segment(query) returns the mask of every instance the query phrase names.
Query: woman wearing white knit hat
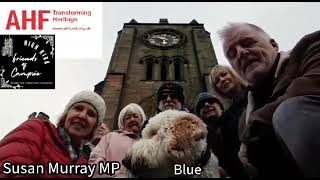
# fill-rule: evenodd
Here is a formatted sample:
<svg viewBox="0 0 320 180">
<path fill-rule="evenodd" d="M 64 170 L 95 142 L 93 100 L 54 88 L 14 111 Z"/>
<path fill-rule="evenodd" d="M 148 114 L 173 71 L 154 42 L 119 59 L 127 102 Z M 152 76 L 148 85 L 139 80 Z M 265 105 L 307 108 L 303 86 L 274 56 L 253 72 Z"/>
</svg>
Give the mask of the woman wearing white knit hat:
<svg viewBox="0 0 320 180">
<path fill-rule="evenodd" d="M 104 101 L 99 95 L 92 91 L 88 90 L 84 90 L 74 95 L 66 106 L 61 116 L 58 120 L 57 127 L 54 126 L 50 121 L 46 121 L 35 118 L 24 122 L 0 141 L 0 172 L 1 170 L 0 177 L 24 177 L 28 176 L 33 177 L 74 177 L 89 176 L 85 174 L 81 174 L 81 171 L 76 171 L 75 168 L 71 168 L 71 166 L 83 164 L 87 164 L 89 158 L 82 152 L 84 143 L 92 138 L 99 123 L 104 119 L 106 107 Z M 10 165 L 15 165 L 18 164 L 23 164 L 27 165 L 31 164 L 45 167 L 34 175 L 26 173 L 22 174 L 6 173 L 11 168 L 7 169 Z M 50 166 L 55 167 L 57 162 L 64 169 L 69 169 L 70 172 L 66 173 L 61 172 L 49 172 Z M 11 164 L 6 164 L 7 161 Z"/>
<path fill-rule="evenodd" d="M 95 130 L 98 126 L 103 120 L 105 113 L 106 108 L 104 100 L 97 94 L 89 90 L 85 90 L 80 92 L 73 96 L 66 106 L 63 113 L 59 119 L 57 124 L 58 128 L 62 129 L 68 133 L 72 141 L 73 145 L 80 144 L 84 140 L 90 140 L 94 136 Z M 86 121 L 79 121 L 86 116 Z"/>
</svg>

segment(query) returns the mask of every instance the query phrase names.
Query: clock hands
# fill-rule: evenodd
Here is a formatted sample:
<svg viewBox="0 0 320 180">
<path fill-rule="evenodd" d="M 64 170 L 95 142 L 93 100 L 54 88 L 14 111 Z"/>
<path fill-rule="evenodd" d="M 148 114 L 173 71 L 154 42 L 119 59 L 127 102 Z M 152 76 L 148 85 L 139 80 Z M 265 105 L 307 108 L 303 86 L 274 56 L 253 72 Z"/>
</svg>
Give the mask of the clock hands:
<svg viewBox="0 0 320 180">
<path fill-rule="evenodd" d="M 165 37 L 158 35 L 156 35 L 154 36 L 162 40 L 162 44 L 164 44 L 164 45 L 168 43 L 167 41 L 169 40 Z"/>
<path fill-rule="evenodd" d="M 179 37 L 176 35 L 175 35 L 168 33 L 153 33 L 155 34 L 150 34 L 148 38 L 148 41 L 152 44 L 156 46 L 163 47 L 168 47 L 179 43 Z"/>
<path fill-rule="evenodd" d="M 159 35 L 153 35 L 156 37 L 163 40 L 169 40 L 167 38 Z"/>
<path fill-rule="evenodd" d="M 167 44 L 167 41 L 163 39 L 162 44 Z"/>
</svg>

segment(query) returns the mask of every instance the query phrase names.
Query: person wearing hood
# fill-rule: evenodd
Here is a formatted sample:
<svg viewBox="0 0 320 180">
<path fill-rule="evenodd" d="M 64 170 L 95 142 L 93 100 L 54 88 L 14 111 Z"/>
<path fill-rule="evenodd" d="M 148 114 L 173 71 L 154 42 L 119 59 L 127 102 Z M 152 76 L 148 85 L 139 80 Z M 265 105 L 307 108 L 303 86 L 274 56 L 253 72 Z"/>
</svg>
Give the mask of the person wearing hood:
<svg viewBox="0 0 320 180">
<path fill-rule="evenodd" d="M 243 168 L 242 164 L 239 159 L 237 155 L 239 148 L 238 136 L 231 132 L 237 130 L 230 125 L 230 121 L 222 118 L 224 107 L 220 100 L 216 97 L 207 92 L 203 92 L 198 95 L 196 100 L 195 109 L 195 114 L 199 117 L 206 123 L 208 131 L 207 140 L 208 146 L 217 157 L 219 161 L 219 165 L 225 170 L 227 175 L 233 177 L 241 177 L 248 178 L 248 177 Z M 237 146 L 233 145 L 237 142 Z"/>
<path fill-rule="evenodd" d="M 96 169 L 95 173 L 93 177 L 100 178 L 124 178 L 129 176 L 129 172 L 122 164 L 122 160 L 125 158 L 126 154 L 139 139 L 142 128 L 143 122 L 147 119 L 143 110 L 139 105 L 134 103 L 131 103 L 126 106 L 120 111 L 118 121 L 118 125 L 119 129 L 109 133 L 101 138 L 100 142 L 96 146 L 91 153 L 89 160 L 89 164 L 96 164 Z M 111 161 L 120 163 L 120 169 L 116 171 L 114 175 L 102 174 L 99 173 L 99 167 L 100 163 L 111 162 Z"/>
<path fill-rule="evenodd" d="M 88 163 L 88 156 L 83 150 L 84 144 L 91 139 L 94 135 L 99 123 L 104 119 L 106 107 L 104 100 L 99 95 L 92 91 L 88 90 L 84 90 L 74 95 L 67 104 L 57 123 L 57 127 L 48 120 L 44 120 L 34 117 L 24 122 L 19 126 L 4 137 L 0 142 L 0 177 L 25 177 L 40 178 L 57 177 L 61 178 L 80 177 L 87 177 L 87 175 L 82 174 L 73 171 L 66 174 L 64 173 L 55 173 L 53 174 L 49 172 L 49 163 L 57 163 L 65 168 Z M 43 172 L 38 172 L 35 174 L 29 174 L 33 171 L 28 171 L 28 173 L 23 173 L 22 165 L 37 165 L 43 167 Z M 3 165 L 9 162 L 13 165 L 17 166 L 15 172 L 17 172 L 17 167 L 20 167 L 20 174 L 14 173 L 3 173 L 9 169 Z"/>
</svg>

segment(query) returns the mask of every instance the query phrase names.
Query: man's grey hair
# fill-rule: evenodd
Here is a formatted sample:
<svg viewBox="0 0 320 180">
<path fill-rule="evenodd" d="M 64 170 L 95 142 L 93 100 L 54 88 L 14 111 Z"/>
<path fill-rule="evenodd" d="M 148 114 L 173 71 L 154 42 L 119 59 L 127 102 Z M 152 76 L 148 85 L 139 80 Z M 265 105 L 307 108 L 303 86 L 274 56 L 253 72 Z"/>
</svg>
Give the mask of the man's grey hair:
<svg viewBox="0 0 320 180">
<path fill-rule="evenodd" d="M 230 22 L 220 30 L 217 32 L 219 37 L 221 41 L 224 41 L 229 34 L 239 28 L 242 27 L 246 26 L 258 32 L 260 32 L 266 36 L 266 37 L 270 38 L 270 37 L 263 29 L 256 25 L 250 23 L 244 22 Z"/>
</svg>

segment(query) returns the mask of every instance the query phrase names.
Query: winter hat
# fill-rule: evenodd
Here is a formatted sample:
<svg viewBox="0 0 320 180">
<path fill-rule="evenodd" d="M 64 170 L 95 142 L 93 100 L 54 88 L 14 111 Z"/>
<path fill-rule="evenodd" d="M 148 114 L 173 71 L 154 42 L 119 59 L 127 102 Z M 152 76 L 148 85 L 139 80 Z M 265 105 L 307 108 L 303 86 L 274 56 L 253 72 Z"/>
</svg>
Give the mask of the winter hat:
<svg viewBox="0 0 320 180">
<path fill-rule="evenodd" d="M 74 95 L 70 100 L 66 106 L 63 114 L 67 114 L 72 105 L 79 102 L 85 102 L 89 103 L 96 109 L 98 116 L 97 121 L 98 119 L 98 125 L 101 121 L 102 123 L 105 116 L 106 107 L 105 102 L 101 96 L 94 92 L 90 90 L 83 90 Z"/>
<path fill-rule="evenodd" d="M 165 83 L 161 85 L 157 93 L 157 103 L 159 104 L 162 95 L 168 95 L 168 94 L 172 95 L 176 95 L 181 104 L 184 105 L 184 98 L 183 89 L 179 84 L 173 83 Z"/>
<path fill-rule="evenodd" d="M 214 101 L 219 104 L 221 108 L 222 111 L 224 111 L 224 107 L 222 103 L 219 99 L 219 98 L 207 92 L 203 92 L 199 94 L 196 101 L 195 108 L 195 113 L 198 117 L 200 114 L 200 109 L 202 108 L 201 105 L 203 105 L 204 101 L 210 99 L 216 100 Z"/>
</svg>

